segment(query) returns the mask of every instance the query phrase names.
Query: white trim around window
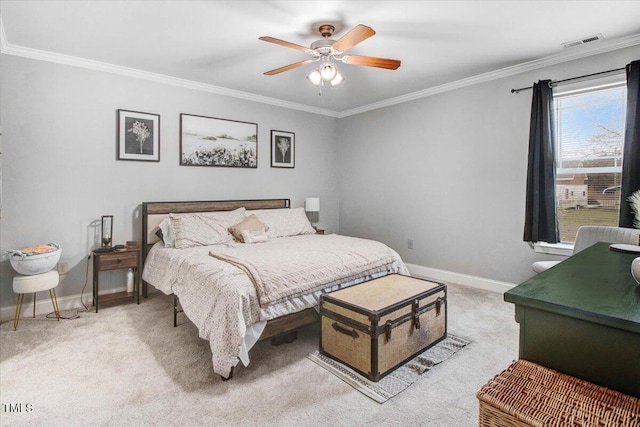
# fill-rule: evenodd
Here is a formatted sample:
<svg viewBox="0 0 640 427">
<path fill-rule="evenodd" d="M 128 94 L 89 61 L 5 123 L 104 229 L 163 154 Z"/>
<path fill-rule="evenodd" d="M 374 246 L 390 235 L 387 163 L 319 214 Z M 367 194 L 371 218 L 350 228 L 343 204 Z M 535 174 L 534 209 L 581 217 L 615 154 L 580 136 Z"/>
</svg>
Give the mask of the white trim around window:
<svg viewBox="0 0 640 427">
<path fill-rule="evenodd" d="M 568 257 L 573 254 L 574 244 L 572 243 L 563 243 L 551 244 L 544 242 L 537 242 L 533 244 L 534 251 L 537 253 L 541 253 L 545 254 L 566 256 Z"/>
</svg>

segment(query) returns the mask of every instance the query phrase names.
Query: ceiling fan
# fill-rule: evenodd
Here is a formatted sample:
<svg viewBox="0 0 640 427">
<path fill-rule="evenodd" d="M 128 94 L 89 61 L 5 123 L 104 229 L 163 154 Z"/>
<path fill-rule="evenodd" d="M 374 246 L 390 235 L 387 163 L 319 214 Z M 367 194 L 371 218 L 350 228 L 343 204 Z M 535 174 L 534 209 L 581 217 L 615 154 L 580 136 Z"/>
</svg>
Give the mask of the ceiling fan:
<svg viewBox="0 0 640 427">
<path fill-rule="evenodd" d="M 394 70 L 400 66 L 401 61 L 392 59 L 355 55 L 344 54 L 350 49 L 365 40 L 376 34 L 374 30 L 367 26 L 360 24 L 351 30 L 337 41 L 330 39 L 335 30 L 335 26 L 328 24 L 319 25 L 319 31 L 323 38 L 312 43 L 309 48 L 297 44 L 266 36 L 261 37 L 258 39 L 301 51 L 313 57 L 265 72 L 264 75 L 275 75 L 311 63 L 320 62 L 320 66 L 307 77 L 312 83 L 320 88 L 328 81 L 333 87 L 341 84 L 344 80 L 333 61 L 340 61 L 346 64 L 367 66 L 372 67 Z"/>
</svg>

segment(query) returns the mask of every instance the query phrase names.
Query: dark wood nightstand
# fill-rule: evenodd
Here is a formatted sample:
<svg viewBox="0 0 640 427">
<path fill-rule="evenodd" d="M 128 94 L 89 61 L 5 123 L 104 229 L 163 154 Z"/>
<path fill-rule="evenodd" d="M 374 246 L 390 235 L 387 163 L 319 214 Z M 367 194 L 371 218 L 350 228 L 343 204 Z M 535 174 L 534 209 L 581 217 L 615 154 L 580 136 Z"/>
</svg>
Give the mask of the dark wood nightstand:
<svg viewBox="0 0 640 427">
<path fill-rule="evenodd" d="M 137 304 L 140 304 L 140 294 L 139 290 L 140 278 L 140 271 L 139 267 L 140 261 L 140 250 L 137 248 L 128 248 L 121 250 L 116 250 L 108 252 L 93 252 L 93 303 L 95 307 L 95 311 L 97 314 L 99 302 L 105 302 L 125 298 L 137 298 Z M 132 268 L 134 275 L 134 292 L 128 292 L 124 291 L 105 295 L 99 295 L 99 272 L 104 271 L 123 269 L 127 269 Z"/>
</svg>

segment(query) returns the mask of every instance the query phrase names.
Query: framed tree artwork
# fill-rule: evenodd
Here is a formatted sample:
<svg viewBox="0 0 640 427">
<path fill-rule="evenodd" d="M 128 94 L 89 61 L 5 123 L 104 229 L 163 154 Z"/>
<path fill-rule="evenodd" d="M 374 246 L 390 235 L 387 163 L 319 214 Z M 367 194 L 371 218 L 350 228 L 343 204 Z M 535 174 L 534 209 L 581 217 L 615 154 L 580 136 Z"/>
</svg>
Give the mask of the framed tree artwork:
<svg viewBox="0 0 640 427">
<path fill-rule="evenodd" d="M 160 115 L 156 114 L 117 109 L 117 160 L 153 161 L 159 162 L 160 158 Z"/>
<path fill-rule="evenodd" d="M 273 130 L 271 132 L 271 167 L 288 168 L 295 168 L 295 134 L 292 132 Z"/>
<path fill-rule="evenodd" d="M 217 166 L 230 167 L 257 168 L 257 145 L 258 125 L 254 123 L 231 120 L 187 114 L 182 113 L 180 117 L 180 165 L 189 166 Z"/>
</svg>

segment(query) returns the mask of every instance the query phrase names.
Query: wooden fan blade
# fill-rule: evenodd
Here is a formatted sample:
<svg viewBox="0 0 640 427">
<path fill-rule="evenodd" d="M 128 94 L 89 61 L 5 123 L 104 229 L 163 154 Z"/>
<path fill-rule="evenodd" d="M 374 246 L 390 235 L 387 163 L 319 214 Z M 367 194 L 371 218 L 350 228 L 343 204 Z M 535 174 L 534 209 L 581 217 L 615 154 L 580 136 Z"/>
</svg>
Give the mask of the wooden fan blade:
<svg viewBox="0 0 640 427">
<path fill-rule="evenodd" d="M 344 52 L 365 40 L 370 37 L 376 34 L 373 29 L 364 25 L 360 24 L 355 27 L 333 44 L 333 48 L 338 51 Z"/>
<path fill-rule="evenodd" d="M 342 60 L 347 64 L 358 65 L 381 68 L 387 69 L 394 70 L 400 67 L 401 61 L 392 59 L 373 57 L 368 56 L 352 55 L 346 55 Z"/>
<path fill-rule="evenodd" d="M 305 61 L 301 61 L 284 66 L 273 70 L 268 71 L 263 74 L 267 75 L 273 75 L 293 69 L 294 69 L 307 64 L 313 62 L 313 60 L 303 60 Z"/>
<path fill-rule="evenodd" d="M 264 37 L 259 37 L 259 39 L 265 41 L 294 49 L 302 51 L 306 53 L 310 53 L 310 49 L 306 47 L 293 43 L 267 36 L 262 36 Z"/>
</svg>

